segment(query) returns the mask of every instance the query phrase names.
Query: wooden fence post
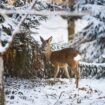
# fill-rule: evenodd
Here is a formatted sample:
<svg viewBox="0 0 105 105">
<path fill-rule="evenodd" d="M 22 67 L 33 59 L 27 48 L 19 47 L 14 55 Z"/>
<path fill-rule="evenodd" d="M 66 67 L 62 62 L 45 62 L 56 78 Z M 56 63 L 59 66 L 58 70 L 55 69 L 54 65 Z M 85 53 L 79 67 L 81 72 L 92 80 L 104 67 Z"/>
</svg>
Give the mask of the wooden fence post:
<svg viewBox="0 0 105 105">
<path fill-rule="evenodd" d="M 75 20 L 73 19 L 68 19 L 68 40 L 74 39 L 72 38 L 75 36 L 73 36 L 75 32 Z"/>
</svg>

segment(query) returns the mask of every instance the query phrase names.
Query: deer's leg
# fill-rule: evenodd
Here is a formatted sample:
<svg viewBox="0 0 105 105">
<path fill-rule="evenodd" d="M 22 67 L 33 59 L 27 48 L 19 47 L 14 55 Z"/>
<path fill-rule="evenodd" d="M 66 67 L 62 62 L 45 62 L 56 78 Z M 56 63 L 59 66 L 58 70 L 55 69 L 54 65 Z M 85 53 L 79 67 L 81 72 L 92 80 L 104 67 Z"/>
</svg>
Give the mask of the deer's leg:
<svg viewBox="0 0 105 105">
<path fill-rule="evenodd" d="M 72 60 L 72 61 L 68 63 L 71 68 L 71 69 L 74 73 L 76 77 L 76 82 L 75 80 L 76 86 L 77 89 L 79 85 L 80 75 L 80 74 L 78 70 L 78 64 L 80 63 L 74 60 Z"/>
<path fill-rule="evenodd" d="M 57 66 L 56 69 L 54 77 L 54 82 L 59 72 L 59 66 Z"/>
<path fill-rule="evenodd" d="M 76 78 L 75 84 L 76 82 L 76 87 L 77 89 L 79 85 L 80 75 L 80 74 L 78 70 L 78 67 L 77 67 L 72 71 L 74 71 Z"/>
<path fill-rule="evenodd" d="M 64 67 L 65 73 L 66 75 L 70 82 L 71 82 L 70 77 L 68 70 L 68 66 L 66 66 Z"/>
</svg>

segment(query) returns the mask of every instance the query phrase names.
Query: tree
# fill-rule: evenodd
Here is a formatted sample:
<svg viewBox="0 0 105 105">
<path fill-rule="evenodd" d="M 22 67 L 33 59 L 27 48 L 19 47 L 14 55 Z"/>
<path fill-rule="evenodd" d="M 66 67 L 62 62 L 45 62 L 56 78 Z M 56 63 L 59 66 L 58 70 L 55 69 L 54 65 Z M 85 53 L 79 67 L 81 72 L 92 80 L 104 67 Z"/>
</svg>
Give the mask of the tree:
<svg viewBox="0 0 105 105">
<path fill-rule="evenodd" d="M 1 37 L 0 42 L 0 52 L 2 56 L 9 48 L 10 47 L 15 36 L 19 30 L 20 26 L 21 26 L 25 19 L 26 17 L 27 19 L 28 13 L 24 16 L 23 16 L 16 29 L 12 32 L 11 33 L 12 30 L 13 24 L 14 26 L 12 19 L 10 19 L 9 23 L 11 21 L 12 24 L 8 23 L 8 22 L 9 17 L 6 15 L 0 16 L 1 18 L 1 23 L 3 24 L 4 23 L 8 26 L 10 27 L 10 28 L 7 28 L 5 28 L 2 24 L 1 34 L 0 32 L 1 36 L 0 34 Z M 4 68 L 3 62 L 3 58 L 4 57 L 0 56 L 0 62 L 1 60 L 0 65 L 0 105 L 4 105 L 4 89 L 3 80 L 4 82 L 3 78 Z M 30 7 L 30 11 L 32 9 L 36 2 L 34 1 Z M 5 23 L 6 21 L 7 23 Z M 11 30 L 9 29 L 11 28 L 11 29 Z M 16 27 L 16 24 L 15 25 Z"/>
<path fill-rule="evenodd" d="M 104 50 L 105 45 L 104 40 L 105 40 L 105 36 L 104 31 L 105 33 L 105 28 L 104 17 L 105 19 L 104 10 L 104 6 L 103 6 L 105 3 L 103 0 L 99 1 L 101 2 L 94 0 L 96 1 L 85 0 L 84 2 L 80 1 L 79 0 L 75 6 L 75 11 L 88 11 L 92 14 L 89 16 L 90 15 L 84 16 L 81 18 L 85 20 L 88 22 L 88 26 L 83 30 L 75 36 L 74 42 L 76 43 L 79 42 L 78 46 L 80 51 L 83 55 L 83 61 L 90 62 L 96 62 L 100 63 L 105 61 L 104 60 L 101 56 L 105 51 Z M 97 7 L 98 11 L 96 9 Z M 94 4 L 96 5 L 91 5 Z"/>
</svg>

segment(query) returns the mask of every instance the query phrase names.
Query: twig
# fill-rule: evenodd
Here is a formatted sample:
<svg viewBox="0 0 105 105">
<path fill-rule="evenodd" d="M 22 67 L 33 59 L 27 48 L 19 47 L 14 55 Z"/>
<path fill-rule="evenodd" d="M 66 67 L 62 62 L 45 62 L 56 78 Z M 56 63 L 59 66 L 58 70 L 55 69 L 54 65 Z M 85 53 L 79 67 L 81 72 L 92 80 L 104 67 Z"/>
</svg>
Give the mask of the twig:
<svg viewBox="0 0 105 105">
<path fill-rule="evenodd" d="M 62 91 L 59 96 L 59 97 L 55 103 L 53 104 L 56 105 L 57 104 L 62 95 L 65 91 Z"/>
</svg>

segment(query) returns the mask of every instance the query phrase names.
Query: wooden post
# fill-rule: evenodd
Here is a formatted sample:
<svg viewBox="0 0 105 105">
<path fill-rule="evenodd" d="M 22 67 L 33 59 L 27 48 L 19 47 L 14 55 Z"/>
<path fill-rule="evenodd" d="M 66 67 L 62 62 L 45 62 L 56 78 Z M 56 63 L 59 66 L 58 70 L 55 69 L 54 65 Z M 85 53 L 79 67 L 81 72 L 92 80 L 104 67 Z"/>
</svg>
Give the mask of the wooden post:
<svg viewBox="0 0 105 105">
<path fill-rule="evenodd" d="M 4 57 L 0 56 L 0 105 L 4 105 L 4 99 L 5 101 L 4 96 L 4 91 L 3 78 L 4 69 L 3 62 L 3 58 Z"/>
<path fill-rule="evenodd" d="M 68 38 L 69 40 L 73 39 L 74 36 L 73 36 L 75 32 L 75 19 L 68 19 Z"/>
</svg>

